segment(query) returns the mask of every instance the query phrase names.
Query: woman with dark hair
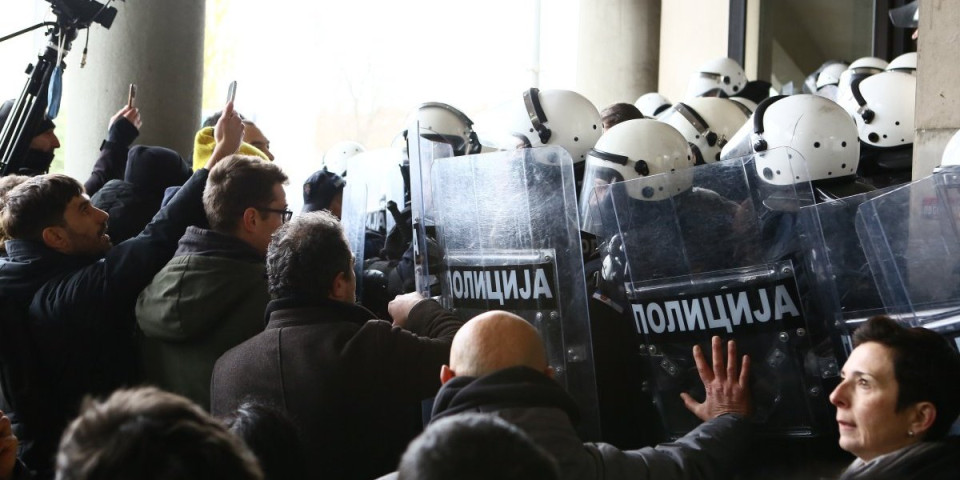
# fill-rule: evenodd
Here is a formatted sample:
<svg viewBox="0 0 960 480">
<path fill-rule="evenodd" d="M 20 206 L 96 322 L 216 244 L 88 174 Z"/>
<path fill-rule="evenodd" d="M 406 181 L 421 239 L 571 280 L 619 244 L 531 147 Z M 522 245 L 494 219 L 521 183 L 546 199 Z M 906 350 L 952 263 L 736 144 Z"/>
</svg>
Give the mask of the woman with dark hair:
<svg viewBox="0 0 960 480">
<path fill-rule="evenodd" d="M 298 429 L 285 412 L 258 401 L 245 400 L 234 412 L 222 418 L 228 429 L 241 438 L 257 458 L 264 474 L 264 480 L 298 480 L 307 478 L 305 453 Z"/>
<path fill-rule="evenodd" d="M 956 478 L 960 469 L 960 441 L 946 435 L 960 412 L 960 356 L 942 336 L 923 328 L 905 328 L 884 315 L 870 319 L 854 333 L 854 349 L 841 371 L 842 381 L 831 394 L 830 401 L 836 406 L 841 448 L 858 457 L 843 474 L 841 479 L 927 479 Z"/>
</svg>

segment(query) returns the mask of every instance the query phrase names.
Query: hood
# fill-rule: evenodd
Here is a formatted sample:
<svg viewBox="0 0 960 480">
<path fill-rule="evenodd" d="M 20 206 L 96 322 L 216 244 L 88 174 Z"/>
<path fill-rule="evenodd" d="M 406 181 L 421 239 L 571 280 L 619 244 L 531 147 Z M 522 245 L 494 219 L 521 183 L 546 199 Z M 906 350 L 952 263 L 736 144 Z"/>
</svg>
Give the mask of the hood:
<svg viewBox="0 0 960 480">
<path fill-rule="evenodd" d="M 492 411 L 510 408 L 552 407 L 564 410 L 575 425 L 579 420 L 579 411 L 573 400 L 557 382 L 542 373 L 527 367 L 511 367 L 480 377 L 455 377 L 446 383 L 439 391 L 434 404 L 431 421 L 444 417 L 467 411 Z"/>
<path fill-rule="evenodd" d="M 198 255 L 183 255 L 174 258 L 155 276 L 152 282 L 139 296 L 136 308 L 138 324 L 147 336 L 168 340 L 181 340 L 195 337 L 236 316 L 247 313 L 237 311 L 252 304 L 256 298 L 261 298 L 264 307 L 269 300 L 265 264 L 227 258 Z"/>
</svg>

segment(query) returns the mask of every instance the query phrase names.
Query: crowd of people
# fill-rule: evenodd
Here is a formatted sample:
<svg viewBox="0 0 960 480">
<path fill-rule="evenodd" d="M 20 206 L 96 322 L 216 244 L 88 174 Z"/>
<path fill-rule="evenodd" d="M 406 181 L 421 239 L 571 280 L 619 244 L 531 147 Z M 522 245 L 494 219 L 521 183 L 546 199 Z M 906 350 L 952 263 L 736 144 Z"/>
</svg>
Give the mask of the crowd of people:
<svg viewBox="0 0 960 480">
<path fill-rule="evenodd" d="M 734 478 L 749 452 L 757 424 L 751 393 L 751 357 L 738 354 L 737 342 L 715 336 L 689 353 L 703 393 L 682 393 L 680 400 L 702 424 L 678 438 L 636 449 L 584 440 L 576 428 L 582 412 L 549 363 L 542 332 L 516 314 L 496 309 L 468 319 L 411 290 L 411 232 L 367 232 L 367 258 L 356 259 L 341 222 L 349 157 L 364 150 L 354 143 L 335 146 L 322 168 L 303 182 L 304 212 L 291 212 L 283 186 L 292 181 L 274 161 L 265 132 L 234 110 L 232 102 L 201 125 L 190 157 L 160 146 L 133 145 L 143 124 L 138 109 L 124 106 L 111 120 L 95 166 L 84 184 L 66 175 L 45 173 L 59 144 L 52 121 L 39 124 L 28 151 L 30 169 L 0 180 L 0 480 L 152 478 L 177 479 L 444 479 Z M 591 217 L 591 189 L 786 147 L 803 154 L 806 172 L 760 171 L 771 184 L 812 183 L 820 203 L 905 182 L 904 152 L 911 147 L 913 111 L 903 118 L 898 102 L 916 82 L 902 60 L 886 71 L 868 61 L 824 64 L 804 94 L 770 96 L 770 84 L 748 80 L 735 61 L 723 58 L 704 65 L 693 77 L 687 99 L 674 105 L 656 92 L 600 111 L 576 91 L 531 89 L 523 95 L 522 129 L 504 128 L 501 136 L 476 134 L 467 115 L 445 104 L 425 104 L 417 111 L 421 132 L 405 132 L 449 144 L 456 155 L 558 144 L 571 156 L 581 187 L 582 220 Z M 830 401 L 835 409 L 840 448 L 856 457 L 840 478 L 951 478 L 960 468 L 960 444 L 948 434 L 960 411 L 960 356 L 941 335 L 878 315 L 861 325 Z M 378 262 L 386 296 L 358 303 L 358 262 L 371 272 Z M 742 206 L 700 189 L 696 205 L 732 219 L 743 212 Z M 629 194 L 641 202 L 666 199 L 679 193 L 646 187 Z M 405 212 L 394 212 L 398 230 L 411 229 L 408 204 Z M 2 125 L 13 102 L 0 106 Z"/>
</svg>

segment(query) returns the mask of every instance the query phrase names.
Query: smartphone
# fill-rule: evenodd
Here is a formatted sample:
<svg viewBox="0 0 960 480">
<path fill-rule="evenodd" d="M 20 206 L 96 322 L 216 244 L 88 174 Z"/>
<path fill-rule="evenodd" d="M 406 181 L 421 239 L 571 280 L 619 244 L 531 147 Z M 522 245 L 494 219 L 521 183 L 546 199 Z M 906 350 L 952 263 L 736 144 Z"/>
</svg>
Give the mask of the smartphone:
<svg viewBox="0 0 960 480">
<path fill-rule="evenodd" d="M 131 83 L 129 86 L 128 97 L 128 101 L 127 106 L 132 109 L 135 105 L 135 101 L 137 90 L 136 84 Z"/>
<path fill-rule="evenodd" d="M 232 81 L 229 86 L 228 91 L 227 99 L 227 103 L 233 102 L 235 100 L 237 85 L 237 81 Z"/>
</svg>

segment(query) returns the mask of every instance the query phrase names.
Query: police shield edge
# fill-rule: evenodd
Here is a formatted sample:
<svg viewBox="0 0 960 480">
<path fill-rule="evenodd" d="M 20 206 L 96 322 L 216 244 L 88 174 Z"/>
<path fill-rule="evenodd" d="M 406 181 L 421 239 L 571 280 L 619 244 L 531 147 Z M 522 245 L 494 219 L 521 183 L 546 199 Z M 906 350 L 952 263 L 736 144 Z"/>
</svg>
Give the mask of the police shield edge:
<svg viewBox="0 0 960 480">
<path fill-rule="evenodd" d="M 348 162 L 349 177 L 344 190 L 342 210 L 342 222 L 345 234 L 355 257 L 355 271 L 357 278 L 361 278 L 365 259 L 376 257 L 380 253 L 365 251 L 366 238 L 368 234 L 385 235 L 393 225 L 393 218 L 387 210 L 388 202 L 393 201 L 402 207 L 404 197 L 403 182 L 400 166 L 404 159 L 404 151 L 399 148 L 387 148 L 362 153 L 350 158 Z M 361 283 L 358 279 L 358 299 L 362 299 Z"/>
<path fill-rule="evenodd" d="M 454 157 L 453 149 L 450 144 L 434 141 L 411 132 L 420 132 L 419 121 L 409 124 L 407 137 L 408 153 L 410 164 L 410 181 L 413 236 L 414 262 L 416 290 L 425 296 L 432 296 L 431 285 L 437 285 L 436 275 L 431 274 L 429 260 L 434 252 L 428 252 L 428 239 L 435 238 L 436 219 L 430 179 L 433 165 L 437 159 Z"/>
<path fill-rule="evenodd" d="M 537 328 L 545 342 L 550 365 L 555 368 L 558 380 L 576 401 L 581 411 L 580 432 L 587 439 L 599 439 L 599 415 L 584 275 L 581 251 L 573 165 L 569 154 L 560 147 L 542 147 L 443 159 L 434 161 L 431 179 L 436 219 L 437 240 L 443 252 L 440 271 L 442 302 L 466 319 L 491 309 L 508 310 L 524 318 Z"/>
<path fill-rule="evenodd" d="M 752 357 L 752 387 L 755 413 L 762 434 L 783 437 L 810 437 L 834 430 L 827 397 L 830 390 L 826 382 L 836 372 L 823 373 L 822 364 L 835 360 L 829 329 L 816 313 L 814 278 L 806 264 L 799 211 L 816 203 L 809 182 L 793 183 L 805 167 L 801 154 L 789 149 L 772 149 L 764 153 L 594 188 L 592 201 L 602 220 L 601 238 L 606 245 L 602 276 L 624 305 L 624 320 L 634 324 L 645 389 L 653 396 L 668 434 L 675 437 L 692 430 L 699 422 L 684 406 L 679 395 L 683 391 L 703 399 L 703 390 L 690 352 L 693 344 L 708 345 L 712 335 L 736 340 L 739 352 Z"/>
<path fill-rule="evenodd" d="M 960 349 L 960 229 L 960 172 L 954 167 L 946 167 L 941 171 L 866 202 L 860 206 L 857 221 L 857 232 L 861 240 L 871 269 L 876 277 L 880 295 L 888 314 L 912 326 L 922 326 L 945 335 L 956 348 Z"/>
<path fill-rule="evenodd" d="M 871 316 L 885 313 L 884 305 L 860 239 L 856 232 L 857 214 L 862 204 L 894 190 L 896 186 L 801 208 L 800 218 L 801 230 L 808 270 L 816 280 L 813 285 L 821 292 L 812 298 L 817 312 L 831 333 L 834 350 L 840 355 L 837 362 L 828 362 L 821 365 L 824 372 L 838 373 L 838 367 L 852 348 L 850 340 L 848 325 L 856 325 Z"/>
</svg>

